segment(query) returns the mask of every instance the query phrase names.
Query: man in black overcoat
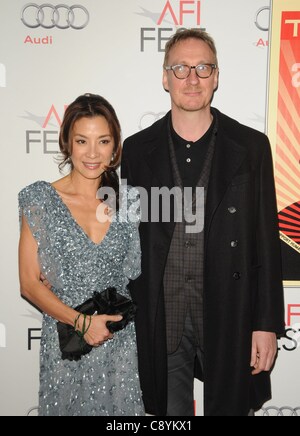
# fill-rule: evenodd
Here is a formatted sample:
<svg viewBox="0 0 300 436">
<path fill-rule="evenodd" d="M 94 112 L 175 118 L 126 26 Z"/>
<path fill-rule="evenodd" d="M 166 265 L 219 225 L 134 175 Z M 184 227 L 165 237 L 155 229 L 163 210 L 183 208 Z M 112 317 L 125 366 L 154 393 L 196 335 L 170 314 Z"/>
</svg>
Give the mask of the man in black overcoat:
<svg viewBox="0 0 300 436">
<path fill-rule="evenodd" d="M 269 142 L 266 136 L 237 122 L 211 107 L 211 102 L 218 85 L 219 72 L 216 48 L 212 39 L 207 33 L 199 30 L 184 30 L 177 34 L 167 43 L 163 77 L 164 88 L 171 95 L 172 111 L 149 128 L 127 139 L 124 144 L 122 176 L 131 185 L 142 188 L 148 193 L 149 203 L 145 205 L 140 230 L 142 253 L 142 274 L 131 286 L 132 295 L 138 306 L 136 322 L 141 383 L 147 412 L 154 415 L 185 416 L 193 415 L 193 392 L 194 376 L 204 381 L 204 412 L 206 416 L 247 416 L 271 398 L 270 374 L 277 352 L 276 336 L 284 331 L 284 313 L 280 250 L 272 160 Z M 169 222 L 160 214 L 158 220 L 151 220 L 153 188 L 166 188 L 170 190 L 176 186 L 182 190 L 192 188 L 193 196 L 192 210 L 203 207 L 197 203 L 198 188 L 205 188 L 203 200 L 205 213 L 204 231 L 195 233 L 187 231 L 188 221 L 185 216 L 180 223 L 171 210 Z M 234 74 L 242 74 L 243 65 L 238 67 Z M 168 202 L 161 200 L 162 209 L 168 207 Z M 176 202 L 171 202 L 171 209 Z"/>
</svg>

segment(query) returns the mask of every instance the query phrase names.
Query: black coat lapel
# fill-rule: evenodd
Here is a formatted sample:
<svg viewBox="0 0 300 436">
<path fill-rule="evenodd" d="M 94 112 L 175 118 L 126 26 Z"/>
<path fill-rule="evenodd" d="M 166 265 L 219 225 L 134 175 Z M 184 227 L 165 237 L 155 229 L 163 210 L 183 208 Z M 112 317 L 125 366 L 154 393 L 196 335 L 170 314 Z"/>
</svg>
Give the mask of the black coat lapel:
<svg viewBox="0 0 300 436">
<path fill-rule="evenodd" d="M 175 186 L 168 141 L 168 127 L 169 113 L 161 121 L 156 130 L 149 139 L 149 145 L 145 159 L 153 175 L 151 186 L 161 188 L 165 187 L 171 190 Z M 174 219 L 174 211 L 171 205 L 170 218 L 170 222 L 160 222 L 159 226 L 163 233 L 167 238 L 168 242 L 165 255 L 167 254 L 175 226 Z M 157 236 L 161 243 L 162 234 L 157 235 Z"/>
<path fill-rule="evenodd" d="M 148 152 L 145 158 L 154 176 L 157 181 L 153 186 L 163 187 L 167 187 L 171 190 L 174 186 L 174 182 L 171 164 L 168 142 L 168 125 L 169 113 L 162 121 L 152 138 L 148 138 L 150 143 Z"/>
<path fill-rule="evenodd" d="M 213 160 L 207 198 L 206 211 L 205 228 L 206 234 L 208 234 L 214 214 L 221 202 L 231 182 L 245 158 L 247 154 L 246 149 L 228 136 L 228 135 L 224 130 L 224 122 L 222 114 L 218 111 L 215 111 L 218 117 L 219 123 L 215 152 Z"/>
</svg>

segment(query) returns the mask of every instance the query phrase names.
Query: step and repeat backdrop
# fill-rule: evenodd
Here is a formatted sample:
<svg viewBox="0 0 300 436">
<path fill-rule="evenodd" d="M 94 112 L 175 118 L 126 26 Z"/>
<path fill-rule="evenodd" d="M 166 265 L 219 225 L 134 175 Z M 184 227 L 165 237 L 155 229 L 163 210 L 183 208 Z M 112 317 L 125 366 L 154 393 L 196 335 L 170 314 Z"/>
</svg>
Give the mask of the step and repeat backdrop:
<svg viewBox="0 0 300 436">
<path fill-rule="evenodd" d="M 0 415 L 35 415 L 38 402 L 39 352 L 41 314 L 19 297 L 17 246 L 19 234 L 17 195 L 23 187 L 37 180 L 53 181 L 59 178 L 56 160 L 58 149 L 58 133 L 66 106 L 79 95 L 88 92 L 101 94 L 113 104 L 121 121 L 124 138 L 150 125 L 164 115 L 170 108 L 169 96 L 162 88 L 162 67 L 165 43 L 178 28 L 195 27 L 206 29 L 215 39 L 219 51 L 220 85 L 212 104 L 228 115 L 249 126 L 268 133 L 272 141 L 278 196 L 278 206 L 284 259 L 286 320 L 286 335 L 278 342 L 279 352 L 277 364 L 273 374 L 273 398 L 258 415 L 300 416 L 300 219 L 300 47 L 300 0 L 129 0 L 66 0 L 62 3 L 19 0 L 0 0 L 0 148 L 1 152 L 0 277 Z M 197 415 L 202 415 L 202 385 L 197 382 L 195 388 L 196 393 Z M 269 47 L 271 40 L 271 60 L 269 72 Z M 270 33 L 270 22 L 274 27 Z"/>
</svg>

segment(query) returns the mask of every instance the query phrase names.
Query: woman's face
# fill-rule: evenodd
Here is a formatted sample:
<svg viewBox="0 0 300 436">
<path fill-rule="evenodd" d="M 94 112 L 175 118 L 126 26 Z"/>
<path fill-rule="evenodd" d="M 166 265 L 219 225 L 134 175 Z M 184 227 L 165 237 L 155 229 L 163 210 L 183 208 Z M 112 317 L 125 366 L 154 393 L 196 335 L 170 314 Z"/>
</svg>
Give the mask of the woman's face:
<svg viewBox="0 0 300 436">
<path fill-rule="evenodd" d="M 112 159 L 114 148 L 114 140 L 107 121 L 104 117 L 101 116 L 91 117 L 86 117 L 82 118 L 75 122 L 72 133 L 72 153 L 71 157 L 75 172 L 88 179 L 99 179 L 109 165 Z"/>
</svg>

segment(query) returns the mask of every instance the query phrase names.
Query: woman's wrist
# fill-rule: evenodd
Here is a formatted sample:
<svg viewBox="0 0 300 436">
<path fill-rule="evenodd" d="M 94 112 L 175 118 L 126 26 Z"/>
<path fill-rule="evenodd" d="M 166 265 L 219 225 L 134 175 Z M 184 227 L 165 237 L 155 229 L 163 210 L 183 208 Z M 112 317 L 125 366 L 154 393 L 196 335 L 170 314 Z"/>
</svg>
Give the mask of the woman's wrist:
<svg viewBox="0 0 300 436">
<path fill-rule="evenodd" d="M 80 331 L 81 329 L 79 325 L 79 320 L 82 314 L 81 313 L 77 313 L 75 318 L 73 326 L 75 330 L 76 331 Z"/>
<path fill-rule="evenodd" d="M 77 314 L 74 321 L 74 328 L 77 333 L 81 336 L 84 337 L 88 332 L 90 328 L 92 320 L 92 316 L 80 313 L 77 313 Z"/>
</svg>

